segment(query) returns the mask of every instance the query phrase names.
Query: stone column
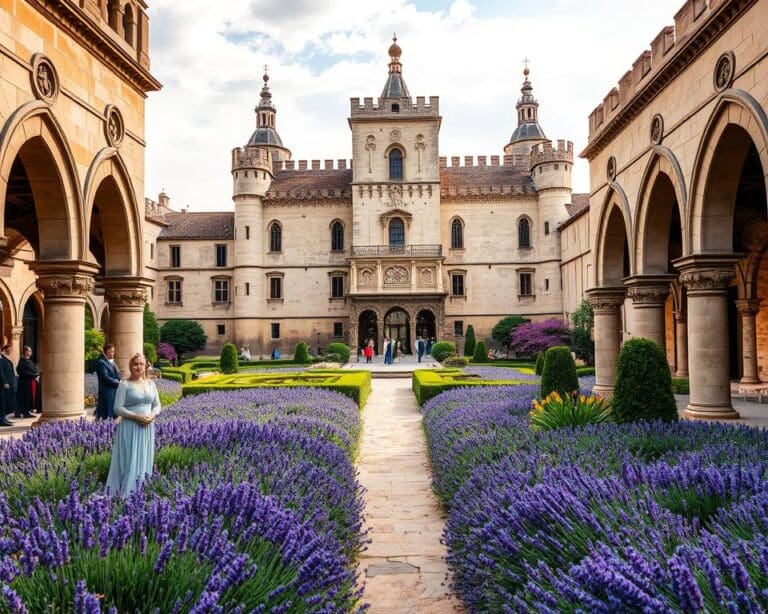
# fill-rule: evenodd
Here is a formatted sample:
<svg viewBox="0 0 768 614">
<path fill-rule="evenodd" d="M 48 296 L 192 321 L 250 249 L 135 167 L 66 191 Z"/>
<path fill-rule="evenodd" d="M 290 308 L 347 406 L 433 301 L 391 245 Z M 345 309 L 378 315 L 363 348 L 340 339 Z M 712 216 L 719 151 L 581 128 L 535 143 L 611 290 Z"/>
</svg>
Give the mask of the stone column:
<svg viewBox="0 0 768 614">
<path fill-rule="evenodd" d="M 633 337 L 639 337 L 649 339 L 657 343 L 666 353 L 665 303 L 670 291 L 669 282 L 665 282 L 656 278 L 645 280 L 636 277 L 629 281 L 628 294 L 633 301 L 634 317 L 634 324 Z"/>
<path fill-rule="evenodd" d="M 625 298 L 625 290 L 621 288 L 595 288 L 587 291 L 588 299 L 594 311 L 594 328 L 596 380 L 593 392 L 602 396 L 608 397 L 612 394 L 616 372 L 621 336 L 621 323 L 620 308 Z"/>
<path fill-rule="evenodd" d="M 408 353 L 415 353 L 416 333 L 416 324 L 417 326 L 416 318 L 416 314 L 419 308 L 415 308 L 413 316 L 409 318 L 409 335 L 410 341 L 408 351 Z"/>
<path fill-rule="evenodd" d="M 22 352 L 21 351 L 21 340 L 23 332 L 23 326 L 12 326 L 9 341 L 11 344 L 11 350 L 9 355 L 15 365 L 17 365 Z"/>
<path fill-rule="evenodd" d="M 93 274 L 97 271 L 93 265 L 79 262 L 59 262 L 49 263 L 44 261 L 31 264 L 31 268 L 38 274 L 37 287 L 43 293 L 44 317 L 44 340 L 40 348 L 40 357 L 43 413 L 37 423 L 81 418 L 84 414 L 84 310 L 86 298 L 95 288 Z"/>
<path fill-rule="evenodd" d="M 741 383 L 746 384 L 753 384 L 760 383 L 760 379 L 758 375 L 757 352 L 756 316 L 760 309 L 760 299 L 741 299 L 736 301 L 736 305 L 738 312 L 741 317 L 742 337 L 742 374 Z"/>
<path fill-rule="evenodd" d="M 735 275 L 733 256 L 727 255 L 719 256 L 714 254 L 710 256 L 695 256 L 678 259 L 674 264 L 681 272 L 680 280 L 687 290 L 688 337 L 690 383 L 690 402 L 685 411 L 685 418 L 722 419 L 734 419 L 740 417 L 731 405 L 727 289 Z"/>
<path fill-rule="evenodd" d="M 676 334 L 676 368 L 675 377 L 689 377 L 688 364 L 688 330 L 685 315 L 676 311 L 674 315 L 676 324 L 675 332 Z"/>
<path fill-rule="evenodd" d="M 128 362 L 135 353 L 143 353 L 143 308 L 146 301 L 146 288 L 135 281 L 117 281 L 106 277 L 103 282 L 105 289 L 105 299 L 109 306 L 110 319 L 107 341 L 115 345 L 115 363 L 123 376 L 127 377 L 129 373 Z"/>
</svg>

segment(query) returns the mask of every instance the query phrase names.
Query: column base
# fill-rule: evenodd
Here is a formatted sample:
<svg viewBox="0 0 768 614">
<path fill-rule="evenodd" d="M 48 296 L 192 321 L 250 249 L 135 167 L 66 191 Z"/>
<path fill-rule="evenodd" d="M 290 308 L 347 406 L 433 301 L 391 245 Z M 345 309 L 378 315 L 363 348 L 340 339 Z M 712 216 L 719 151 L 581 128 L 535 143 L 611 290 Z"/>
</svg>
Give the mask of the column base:
<svg viewBox="0 0 768 614">
<path fill-rule="evenodd" d="M 681 377 L 688 378 L 689 374 L 688 370 L 678 370 L 674 373 L 674 377 Z"/>
<path fill-rule="evenodd" d="M 613 393 L 613 387 L 604 385 L 595 385 L 592 390 L 592 395 L 602 397 L 607 399 L 612 397 Z"/>
<path fill-rule="evenodd" d="M 39 416 L 39 418 L 32 423 L 31 428 L 34 429 L 47 423 L 53 423 L 65 421 L 78 421 L 87 417 L 86 411 L 82 411 L 77 414 L 55 415 L 47 415 L 44 413 Z"/>
<path fill-rule="evenodd" d="M 751 385 L 764 383 L 759 379 L 760 378 L 755 377 L 744 377 L 740 380 L 739 384 L 747 384 Z"/>
<path fill-rule="evenodd" d="M 695 420 L 703 419 L 710 420 L 730 420 L 739 419 L 740 415 L 731 406 L 715 407 L 705 407 L 693 405 L 688 405 L 684 412 L 684 418 Z"/>
</svg>

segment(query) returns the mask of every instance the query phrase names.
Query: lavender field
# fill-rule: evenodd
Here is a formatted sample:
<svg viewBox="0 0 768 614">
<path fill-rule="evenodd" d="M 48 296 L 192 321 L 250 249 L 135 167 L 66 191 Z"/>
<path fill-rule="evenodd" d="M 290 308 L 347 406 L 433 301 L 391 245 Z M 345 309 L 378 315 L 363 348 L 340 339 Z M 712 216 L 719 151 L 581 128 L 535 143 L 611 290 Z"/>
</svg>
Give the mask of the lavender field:
<svg viewBox="0 0 768 614">
<path fill-rule="evenodd" d="M 530 429 L 528 414 L 537 385 L 452 390 L 430 400 L 422 408 L 437 493 L 450 511 L 445 533 L 454 588 L 473 612 L 764 612 L 768 606 L 768 433 L 748 427 L 690 422 L 613 424 L 535 432 Z"/>
<path fill-rule="evenodd" d="M 346 396 L 318 389 L 256 389 L 201 395 L 180 401 L 157 419 L 155 474 L 126 500 L 105 494 L 104 483 L 110 462 L 114 424 L 81 422 L 45 425 L 19 440 L 0 443 L 0 574 L 3 596 L 0 612 L 350 612 L 359 608 L 355 561 L 363 545 L 361 489 L 351 460 L 360 434 L 360 408 Z"/>
</svg>

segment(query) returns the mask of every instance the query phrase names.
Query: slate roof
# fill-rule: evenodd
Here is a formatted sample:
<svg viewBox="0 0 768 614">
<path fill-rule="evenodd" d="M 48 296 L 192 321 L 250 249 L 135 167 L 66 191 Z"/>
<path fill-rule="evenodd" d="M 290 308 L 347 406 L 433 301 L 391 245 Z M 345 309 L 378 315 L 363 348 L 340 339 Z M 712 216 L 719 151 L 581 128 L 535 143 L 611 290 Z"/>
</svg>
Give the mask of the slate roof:
<svg viewBox="0 0 768 614">
<path fill-rule="evenodd" d="M 278 171 L 275 176 L 266 195 L 267 200 L 295 198 L 319 198 L 324 197 L 351 198 L 352 169 L 343 170 L 333 169 L 317 169 L 315 170 L 296 170 Z"/>
<path fill-rule="evenodd" d="M 167 213 L 164 220 L 168 226 L 158 235 L 158 240 L 205 239 L 214 239 L 229 240 L 234 239 L 234 212 L 224 212 L 176 213 Z"/>
<path fill-rule="evenodd" d="M 471 188 L 511 187 L 513 193 L 531 194 L 535 193 L 534 184 L 529 171 L 510 165 L 489 166 L 453 166 L 440 169 L 441 192 L 445 194 L 455 191 L 461 192 Z"/>
<path fill-rule="evenodd" d="M 570 217 L 576 216 L 589 209 L 589 194 L 572 193 L 571 204 L 565 204 Z"/>
</svg>

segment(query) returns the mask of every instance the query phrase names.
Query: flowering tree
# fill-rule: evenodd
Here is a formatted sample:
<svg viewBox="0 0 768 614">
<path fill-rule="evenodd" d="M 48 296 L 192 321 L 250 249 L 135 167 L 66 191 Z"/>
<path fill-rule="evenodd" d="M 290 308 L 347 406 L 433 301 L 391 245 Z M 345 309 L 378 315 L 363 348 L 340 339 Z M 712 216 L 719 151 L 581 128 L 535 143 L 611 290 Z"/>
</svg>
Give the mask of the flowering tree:
<svg viewBox="0 0 768 614">
<path fill-rule="evenodd" d="M 169 362 L 174 363 L 177 358 L 177 354 L 174 348 L 170 343 L 166 342 L 160 342 L 157 346 L 156 350 L 158 357 L 162 358 L 169 361 Z"/>
<path fill-rule="evenodd" d="M 551 347 L 569 344 L 571 332 L 563 321 L 554 318 L 536 322 L 525 323 L 516 327 L 511 334 L 511 348 L 519 354 L 534 355 L 545 351 Z"/>
</svg>

